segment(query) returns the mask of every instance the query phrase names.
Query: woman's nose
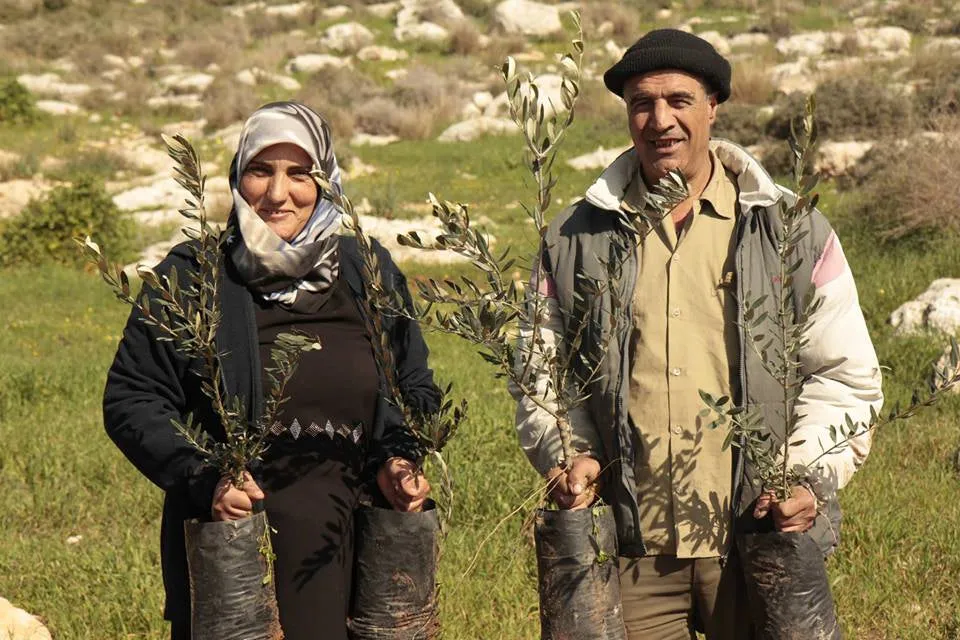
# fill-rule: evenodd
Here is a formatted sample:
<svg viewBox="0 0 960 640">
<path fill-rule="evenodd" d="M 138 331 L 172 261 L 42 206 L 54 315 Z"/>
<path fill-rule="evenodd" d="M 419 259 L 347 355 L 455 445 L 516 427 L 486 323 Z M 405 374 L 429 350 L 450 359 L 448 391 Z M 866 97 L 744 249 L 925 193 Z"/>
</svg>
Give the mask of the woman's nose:
<svg viewBox="0 0 960 640">
<path fill-rule="evenodd" d="M 270 180 L 267 191 L 267 197 L 271 202 L 278 203 L 286 202 L 289 191 L 288 177 L 283 174 L 275 174 Z"/>
</svg>

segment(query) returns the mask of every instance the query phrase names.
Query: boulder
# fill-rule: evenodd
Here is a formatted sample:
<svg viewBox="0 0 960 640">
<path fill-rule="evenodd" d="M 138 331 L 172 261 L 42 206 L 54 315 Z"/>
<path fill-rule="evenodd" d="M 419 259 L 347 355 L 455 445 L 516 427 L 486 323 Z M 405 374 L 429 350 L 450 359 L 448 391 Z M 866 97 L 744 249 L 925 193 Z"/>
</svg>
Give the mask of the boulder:
<svg viewBox="0 0 960 640">
<path fill-rule="evenodd" d="M 336 5 L 334 6 L 325 8 L 321 10 L 321 17 L 326 20 L 336 20 L 341 19 L 350 14 L 352 11 L 351 7 L 344 5 Z"/>
<path fill-rule="evenodd" d="M 504 0 L 495 7 L 492 18 L 493 24 L 506 33 L 537 37 L 549 37 L 563 30 L 559 12 L 555 5 L 549 5 L 529 0 Z"/>
<path fill-rule="evenodd" d="M 729 41 L 731 48 L 757 48 L 765 46 L 770 43 L 770 36 L 764 33 L 743 33 L 733 36 Z"/>
<path fill-rule="evenodd" d="M 718 31 L 712 30 L 714 31 L 707 31 L 697 34 L 698 36 L 712 45 L 720 55 L 727 56 L 731 51 L 731 45 L 728 39 L 722 35 Z"/>
<path fill-rule="evenodd" d="M 875 143 L 871 141 L 860 142 L 854 141 L 839 142 L 825 141 L 818 147 L 814 165 L 814 169 L 826 176 L 837 176 L 846 174 L 872 149 Z"/>
<path fill-rule="evenodd" d="M 828 48 L 840 47 L 846 36 L 842 32 L 836 32 L 812 31 L 781 38 L 775 45 L 776 50 L 785 56 L 794 57 L 798 56 L 807 57 L 815 57 L 823 55 Z"/>
<path fill-rule="evenodd" d="M 922 47 L 922 52 L 929 54 L 952 55 L 960 54 L 960 37 L 935 37 L 929 39 Z"/>
<path fill-rule="evenodd" d="M 486 116 L 468 120 L 449 126 L 437 139 L 442 142 L 468 142 L 485 135 L 500 135 L 518 132 L 516 126 L 512 120 Z"/>
<path fill-rule="evenodd" d="M 905 52 L 909 51 L 912 39 L 911 33 L 902 27 L 886 26 L 873 28 L 864 28 L 856 30 L 856 39 L 858 47 L 863 50 L 879 52 Z"/>
<path fill-rule="evenodd" d="M 464 13 L 454 0 L 401 0 L 399 10 L 397 14 L 397 27 L 408 27 L 425 22 L 430 22 L 449 25 L 464 20 Z"/>
<path fill-rule="evenodd" d="M 622 47 L 612 40 L 607 40 L 604 45 L 604 52 L 608 55 L 610 59 L 616 61 L 620 59 L 626 51 L 626 47 Z"/>
<path fill-rule="evenodd" d="M 394 37 L 399 42 L 415 42 L 438 43 L 446 41 L 449 37 L 449 31 L 440 25 L 430 22 L 421 22 L 415 24 L 400 26 L 394 29 Z"/>
<path fill-rule="evenodd" d="M 350 146 L 383 146 L 397 142 L 401 139 L 395 135 L 375 135 L 362 132 L 358 132 L 350 139 Z"/>
<path fill-rule="evenodd" d="M 63 82 L 58 74 L 53 73 L 35 74 L 20 74 L 17 78 L 18 83 L 34 94 L 40 96 L 58 98 L 77 98 L 88 94 L 92 89 L 89 85 L 77 83 L 69 83 Z"/>
<path fill-rule="evenodd" d="M 315 53 L 299 55 L 293 58 L 287 63 L 285 68 L 288 73 L 301 73 L 312 74 L 329 67 L 336 68 L 343 68 L 350 65 L 350 60 L 327 54 L 322 54 Z"/>
<path fill-rule="evenodd" d="M 36 108 L 46 113 L 57 116 L 62 116 L 78 114 L 84 111 L 78 105 L 64 101 L 52 100 L 36 100 Z"/>
<path fill-rule="evenodd" d="M 373 45 L 364 47 L 357 52 L 356 57 L 363 61 L 376 61 L 393 62 L 408 59 L 409 55 L 406 51 L 384 46 Z"/>
<path fill-rule="evenodd" d="M 593 152 L 576 157 L 567 161 L 567 165 L 579 171 L 596 170 L 603 169 L 610 165 L 614 160 L 632 147 L 631 146 L 608 149 L 599 147 Z"/>
<path fill-rule="evenodd" d="M 566 111 L 561 96 L 561 85 L 564 78 L 557 74 L 543 74 L 536 77 L 535 81 L 539 89 L 539 97 L 538 104 L 543 106 L 545 115 L 548 118 L 557 113 Z M 505 92 L 500 94 L 484 108 L 484 115 L 493 117 L 509 115 L 509 100 Z"/>
<path fill-rule="evenodd" d="M 41 197 L 56 186 L 43 180 L 31 179 L 16 179 L 0 183 L 0 219 L 17 215 L 30 200 Z"/>
<path fill-rule="evenodd" d="M 176 95 L 180 95 L 204 92 L 213 83 L 215 79 L 213 75 L 206 73 L 193 72 L 195 73 L 181 73 L 169 75 L 159 79 L 159 85 L 167 92 Z"/>
<path fill-rule="evenodd" d="M 4 598 L 0 598 L 0 640 L 51 640 L 51 634 L 39 619 L 23 610 L 15 607 Z"/>
<path fill-rule="evenodd" d="M 295 3 L 267 6 L 263 10 L 265 15 L 277 17 L 290 18 L 296 18 L 305 17 L 311 9 L 313 3 L 305 1 Z"/>
<path fill-rule="evenodd" d="M 809 62 L 805 57 L 793 62 L 782 63 L 771 68 L 770 73 L 771 79 L 778 91 L 788 94 L 797 91 L 805 93 L 811 93 L 816 89 L 817 83 L 809 66 Z"/>
<path fill-rule="evenodd" d="M 242 70 L 236 74 L 235 79 L 240 83 L 249 86 L 254 86 L 264 84 L 275 84 L 288 91 L 299 91 L 302 85 L 294 78 L 280 74 L 275 74 L 255 67 L 248 69 Z"/>
<path fill-rule="evenodd" d="M 348 22 L 331 26 L 326 29 L 320 40 L 320 44 L 327 49 L 340 53 L 353 53 L 366 46 L 372 44 L 375 38 L 373 33 L 363 25 L 356 22 Z"/>
<path fill-rule="evenodd" d="M 149 98 L 146 102 L 147 106 L 153 109 L 180 108 L 191 110 L 198 110 L 203 108 L 203 100 L 201 95 L 195 94 L 183 94 L 185 95 L 165 96 L 156 96 Z"/>
<path fill-rule="evenodd" d="M 365 233 L 376 239 L 388 249 L 393 259 L 399 262 L 414 261 L 433 264 L 446 264 L 466 261 L 466 258 L 450 251 L 425 251 L 403 246 L 396 241 L 398 235 L 410 232 L 417 232 L 423 240 L 427 241 L 442 233 L 443 229 L 436 218 L 431 215 L 410 219 L 388 219 L 367 215 L 360 215 L 360 223 Z"/>
<path fill-rule="evenodd" d="M 382 19 L 388 19 L 396 13 L 397 13 L 400 7 L 400 1 L 391 1 L 367 5 L 365 8 L 371 14 Z"/>
<path fill-rule="evenodd" d="M 913 300 L 903 304 L 890 315 L 889 321 L 898 335 L 908 335 L 931 331 L 952 335 L 956 335 L 960 329 L 960 279 L 952 278 L 942 278 L 936 280 L 921 294 Z"/>
</svg>

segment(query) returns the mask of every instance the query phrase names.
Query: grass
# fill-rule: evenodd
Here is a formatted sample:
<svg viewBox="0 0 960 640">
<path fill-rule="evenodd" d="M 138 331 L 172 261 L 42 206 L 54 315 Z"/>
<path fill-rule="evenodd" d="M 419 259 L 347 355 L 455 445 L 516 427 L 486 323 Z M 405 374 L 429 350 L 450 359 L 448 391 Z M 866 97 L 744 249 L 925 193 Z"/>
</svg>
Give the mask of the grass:
<svg viewBox="0 0 960 640">
<path fill-rule="evenodd" d="M 0 280 L 0 304 L 6 311 L 0 329 L 0 485 L 5 489 L 0 504 L 0 593 L 44 618 L 59 638 L 164 638 L 158 551 L 161 494 L 125 461 L 102 431 L 100 409 L 102 386 L 126 313 L 94 276 L 62 268 L 5 272 Z M 921 418 L 878 434 L 871 458 L 841 496 L 846 514 L 841 548 L 828 565 L 847 638 L 924 640 L 956 638 L 960 622 L 960 588 L 954 578 L 960 570 L 960 508 L 953 492 L 958 480 L 952 461 L 960 440 L 960 401 L 952 398 Z M 515 444 L 512 401 L 472 349 L 446 336 L 430 335 L 432 362 L 441 381 L 450 381 L 471 403 L 470 419 L 448 450 L 458 488 L 452 532 L 445 545 L 440 572 L 443 620 L 448 638 L 514 640 L 538 636 L 534 551 L 522 524 L 529 507 L 514 512 L 539 483 Z M 878 251 L 873 230 L 851 213 L 855 196 L 826 192 L 824 208 L 834 219 L 858 279 L 861 301 L 886 372 L 886 392 L 891 401 L 905 400 L 939 350 L 937 340 L 895 338 L 884 320 L 896 305 L 922 291 L 935 276 L 959 276 L 960 249 L 946 237 L 938 245 L 901 243 Z M 501 237 L 533 239 L 506 203 L 529 195 L 507 151 L 520 142 L 511 138 L 466 145 L 403 143 L 375 151 L 381 161 L 399 172 L 394 188 L 412 200 L 426 185 L 473 202 L 496 223 Z M 596 137 L 583 131 L 571 139 L 569 152 L 596 144 Z M 564 190 L 581 189 L 589 177 L 563 173 Z M 431 158 L 405 169 L 399 159 L 417 157 Z M 83 539 L 72 546 L 65 541 L 76 534 Z M 461 177 L 463 172 L 477 172 L 474 180 Z M 423 272 L 408 265 L 411 277 Z"/>
</svg>

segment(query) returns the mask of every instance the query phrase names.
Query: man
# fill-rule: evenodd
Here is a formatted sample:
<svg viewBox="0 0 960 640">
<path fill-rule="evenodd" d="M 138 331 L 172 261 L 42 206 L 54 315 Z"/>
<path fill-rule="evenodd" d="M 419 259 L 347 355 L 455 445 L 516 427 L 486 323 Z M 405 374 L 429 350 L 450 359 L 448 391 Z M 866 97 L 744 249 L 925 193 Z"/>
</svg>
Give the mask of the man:
<svg viewBox="0 0 960 640">
<path fill-rule="evenodd" d="M 765 295 L 772 304 L 779 268 L 774 239 L 780 226 L 780 200 L 793 196 L 776 185 L 755 159 L 734 143 L 709 138 L 719 107 L 730 95 L 731 66 L 706 40 L 678 30 L 661 29 L 642 36 L 603 77 L 608 89 L 624 99 L 633 148 L 614 161 L 579 201 L 558 216 L 546 233 L 540 291 L 547 296 L 547 313 L 541 336 L 547 345 L 568 343 L 589 292 L 580 283 L 606 279 L 605 261 L 620 260 L 623 266 L 613 294 L 602 290 L 579 350 L 590 355 L 602 339 L 607 353 L 588 387 L 589 399 L 569 414 L 577 453 L 565 473 L 555 420 L 531 399 L 519 397 L 518 428 L 521 444 L 534 466 L 554 484 L 552 496 L 561 508 L 586 508 L 599 492 L 614 508 L 617 520 L 624 618 L 631 640 L 694 638 L 694 628 L 705 632 L 710 640 L 750 637 L 734 534 L 759 529 L 764 520 L 782 531 L 807 532 L 827 555 L 836 546 L 840 514 L 835 495 L 865 459 L 871 446 L 869 433 L 861 434 L 842 450 L 823 457 L 822 443 L 831 442 L 829 426 L 843 424 L 845 414 L 864 423 L 882 402 L 880 370 L 859 305 L 853 279 L 835 234 L 818 211 L 810 215 L 798 255 L 803 262 L 794 277 L 796 307 L 811 286 L 819 302 L 800 358 L 802 390 L 793 410 L 798 417 L 790 459 L 815 465 L 786 501 L 777 502 L 755 485 L 753 465 L 722 445 L 727 429 L 708 429 L 699 389 L 759 409 L 764 415 L 763 427 L 783 437 L 782 391 L 744 337 L 742 304 Z M 637 240 L 628 231 L 623 218 L 643 213 L 646 191 L 672 169 L 684 173 L 690 194 Z"/>
</svg>

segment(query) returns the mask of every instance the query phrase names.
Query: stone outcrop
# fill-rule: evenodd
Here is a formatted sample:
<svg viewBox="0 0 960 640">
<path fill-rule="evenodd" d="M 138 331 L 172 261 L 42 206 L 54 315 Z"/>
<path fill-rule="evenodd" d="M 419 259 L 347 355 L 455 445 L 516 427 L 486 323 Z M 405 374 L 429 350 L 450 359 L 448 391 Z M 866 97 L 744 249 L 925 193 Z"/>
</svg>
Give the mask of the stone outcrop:
<svg viewBox="0 0 960 640">
<path fill-rule="evenodd" d="M 906 335 L 932 331 L 956 336 L 960 328 L 960 279 L 952 278 L 942 278 L 936 280 L 921 294 L 913 300 L 903 304 L 890 315 L 889 322 L 894 327 L 897 334 Z"/>
<path fill-rule="evenodd" d="M 508 34 L 517 34 L 536 37 L 549 37 L 563 30 L 558 8 L 554 5 L 549 5 L 529 0 L 506 0 L 497 5 L 493 12 L 492 21 L 499 29 Z"/>
</svg>

